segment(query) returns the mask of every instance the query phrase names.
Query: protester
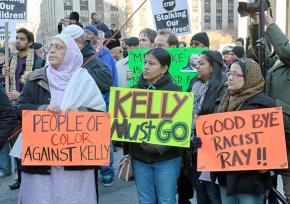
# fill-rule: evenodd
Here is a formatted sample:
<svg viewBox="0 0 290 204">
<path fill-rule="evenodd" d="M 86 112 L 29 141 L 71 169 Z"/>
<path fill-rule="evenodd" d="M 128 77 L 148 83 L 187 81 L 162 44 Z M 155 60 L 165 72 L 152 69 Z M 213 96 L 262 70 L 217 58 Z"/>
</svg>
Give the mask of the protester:
<svg viewBox="0 0 290 204">
<path fill-rule="evenodd" d="M 244 47 L 244 39 L 240 37 L 241 38 L 237 38 L 235 42 L 235 46 L 240 46 Z"/>
<path fill-rule="evenodd" d="M 42 58 L 45 59 L 46 55 L 45 57 L 45 53 L 42 43 L 35 42 L 33 45 L 33 47 L 34 51 L 37 56 Z"/>
<path fill-rule="evenodd" d="M 122 38 L 121 32 L 117 29 L 116 24 L 111 24 L 111 30 L 110 30 L 112 34 L 110 35 L 112 36 L 108 36 L 105 38 L 109 38 L 114 35 L 115 35 L 114 38 L 116 40 L 120 40 L 121 36 Z M 114 34 L 117 33 L 116 35 Z"/>
<path fill-rule="evenodd" d="M 105 64 L 109 69 L 111 73 L 113 80 L 113 86 L 116 87 L 118 86 L 118 79 L 116 63 L 110 51 L 105 47 L 103 47 L 103 36 L 98 36 L 104 34 L 99 31 L 93 26 L 92 25 L 88 25 L 84 27 L 84 31 L 85 33 L 86 39 L 90 41 L 95 49 L 96 49 L 98 56 Z"/>
<path fill-rule="evenodd" d="M 79 13 L 74 11 L 70 13 L 69 18 L 68 20 L 64 19 L 61 19 L 59 23 L 58 24 L 58 33 L 61 33 L 64 27 L 69 26 L 67 25 L 72 25 L 74 24 L 80 26 L 82 29 L 83 27 L 83 25 L 79 22 L 80 18 Z"/>
<path fill-rule="evenodd" d="M 10 62 L 10 67 L 4 65 L 2 70 L 3 78 L 8 75 L 10 79 L 10 90 L 7 94 L 10 100 L 14 101 L 18 99 L 23 86 L 20 79 L 23 74 L 27 73 L 40 68 L 45 65 L 45 60 L 39 57 L 35 54 L 33 49 L 31 48 L 34 42 L 33 33 L 24 28 L 20 28 L 17 32 L 16 41 L 16 48 L 17 52 L 13 56 Z"/>
<path fill-rule="evenodd" d="M 123 48 L 122 48 L 119 40 L 115 40 L 113 39 L 109 41 L 109 42 L 108 44 L 106 40 L 105 42 L 106 46 L 110 51 L 112 55 L 116 62 L 122 59 L 123 59 Z"/>
<path fill-rule="evenodd" d="M 139 36 L 139 47 L 142 48 L 151 48 L 155 47 L 154 42 L 157 35 L 157 32 L 156 31 L 149 28 L 144 28 L 144 29 L 140 31 Z"/>
<path fill-rule="evenodd" d="M 132 161 L 135 181 L 137 189 L 139 202 L 140 204 L 151 203 L 156 203 L 157 200 L 159 204 L 176 204 L 176 187 L 180 169 L 180 164 L 181 160 L 180 155 L 181 152 L 179 148 L 166 146 L 152 145 L 145 142 L 141 144 L 133 143 L 129 143 L 129 154 L 133 157 Z M 149 51 L 145 54 L 144 70 L 142 76 L 141 74 L 138 84 L 132 87 L 134 88 L 156 90 L 160 90 L 181 91 L 180 87 L 173 83 L 168 72 L 171 61 L 171 56 L 167 50 L 160 48 L 156 48 Z"/>
<path fill-rule="evenodd" d="M 245 55 L 244 47 L 240 46 L 236 46 L 230 51 L 229 55 L 230 59 L 232 62 L 238 59 L 240 59 L 246 56 Z"/>
<path fill-rule="evenodd" d="M 96 57 L 96 52 L 95 50 L 90 43 L 91 42 L 86 42 L 86 39 L 84 34 L 84 30 L 78 26 L 74 25 L 68 25 L 62 32 L 62 33 L 68 35 L 72 38 L 74 39 L 82 53 L 83 54 L 84 62 L 82 66 L 83 68 L 87 69 L 90 74 L 93 78 L 103 94 L 104 94 L 108 93 L 112 84 L 112 76 L 109 69 L 108 68 L 101 59 L 97 56 Z"/>
<path fill-rule="evenodd" d="M 210 51 L 204 51 L 200 57 L 199 62 L 196 67 L 197 71 L 197 76 L 193 78 L 190 84 L 188 91 L 193 92 L 195 97 L 194 103 L 193 105 L 194 109 L 193 114 L 193 122 L 192 137 L 193 141 L 197 141 L 195 126 L 195 120 L 197 116 L 202 115 L 210 114 L 216 112 L 219 104 L 223 95 L 226 91 L 226 85 L 225 87 L 226 77 L 223 72 L 223 63 L 221 54 L 217 51 Z M 193 183 L 192 185 L 196 191 L 197 203 L 200 204 L 221 204 L 220 194 L 218 185 L 213 182 L 209 182 L 210 180 L 210 172 L 197 173 L 196 168 L 196 154 L 194 154 L 193 169 Z M 190 203 L 188 199 L 191 197 L 186 198 L 184 194 L 180 192 L 181 198 L 179 199 L 179 203 Z M 189 155 L 193 154 L 192 151 Z M 192 183 L 190 180 L 188 182 Z M 187 186 L 189 185 L 183 184 Z"/>
<path fill-rule="evenodd" d="M 274 101 L 263 93 L 264 86 L 265 82 L 262 76 L 260 67 L 256 62 L 251 59 L 246 59 L 242 60 L 237 60 L 231 65 L 230 70 L 227 74 L 228 80 L 228 90 L 223 99 L 219 107 L 218 112 L 225 112 L 247 110 L 272 107 L 275 106 Z M 266 190 L 271 188 L 272 185 L 271 180 L 271 176 L 269 171 L 237 171 L 235 172 L 230 172 L 218 173 L 217 175 L 221 193 L 222 203 L 241 204 L 263 204 L 265 198 Z"/>
<path fill-rule="evenodd" d="M 11 175 L 11 159 L 9 155 L 10 149 L 9 142 L 7 141 L 3 146 L 1 142 L 0 147 L 1 145 L 2 149 L 0 152 L 0 178 L 3 177 Z M 6 80 L 2 79 L 2 69 L 5 62 L 5 48 L 3 47 L 4 48 L 0 48 L 0 82 L 3 82 Z M 4 107 L 2 107 L 3 111 L 5 110 Z M 4 98 L 4 94 L 3 96 L 3 97 L 0 98 Z M 6 95 L 5 93 L 5 97 L 7 97 Z M 0 83 L 1 84 L 1 88 L 2 86 L 2 84 Z M 2 100 L 6 101 L 4 99 Z M 2 88 L 1 89 L 2 92 Z M 2 96 L 2 94 L 0 95 Z M 5 136 L 4 134 L 3 136 Z"/>
<path fill-rule="evenodd" d="M 266 94 L 275 100 L 276 106 L 282 106 L 284 122 L 285 135 L 287 147 L 288 162 L 290 157 L 290 119 L 289 115 L 290 107 L 289 109 L 290 99 L 289 94 L 290 86 L 289 82 L 290 70 L 290 44 L 288 38 L 274 22 L 273 18 L 271 17 L 270 10 L 265 13 L 266 37 L 269 41 L 273 47 L 276 54 L 275 54 L 265 59 L 267 69 L 270 68 L 267 73 L 266 82 Z M 253 20 L 253 24 L 249 26 L 250 36 L 252 44 L 252 47 L 256 55 L 259 56 L 258 51 L 259 51 L 255 42 L 258 40 L 259 26 L 259 13 L 252 13 L 249 15 Z M 283 190 L 288 202 L 290 202 L 290 167 L 289 169 L 282 171 L 278 171 L 282 175 L 283 183 Z"/>
<path fill-rule="evenodd" d="M 118 87 L 124 87 L 124 88 L 128 87 L 128 81 L 127 74 L 129 70 L 130 72 L 129 65 L 129 57 L 127 56 L 128 57 L 124 58 L 117 62 L 118 78 Z M 131 49 L 135 49 L 139 48 L 139 39 L 136 37 L 131 37 L 126 41 L 126 45 L 129 52 Z"/>
<path fill-rule="evenodd" d="M 105 111 L 106 107 L 100 91 L 98 87 L 86 69 L 82 69 L 83 57 L 76 43 L 67 35 L 61 34 L 54 37 L 51 44 L 48 56 L 49 62 L 47 66 L 43 68 L 33 72 L 28 76 L 21 95 L 16 104 L 16 109 L 19 116 L 21 116 L 21 110 L 47 110 L 56 113 L 63 111 L 86 111 L 90 110 L 101 111 Z M 97 203 L 95 180 L 93 167 L 86 166 L 82 167 L 28 166 L 22 166 L 22 181 L 19 196 L 19 203 L 59 203 L 60 201 L 63 203 Z"/>
<path fill-rule="evenodd" d="M 117 87 L 117 74 L 115 74 L 116 72 L 116 64 L 112 55 L 108 49 L 109 48 L 103 47 L 104 38 L 102 37 L 103 33 L 102 31 L 98 31 L 95 27 L 91 25 L 88 25 L 84 27 L 85 35 L 86 35 L 86 39 L 90 41 L 97 52 L 99 59 L 100 57 L 110 70 L 113 77 L 113 86 Z"/>
<path fill-rule="evenodd" d="M 128 56 L 128 52 L 126 42 L 128 39 L 129 38 L 125 38 L 120 40 L 121 46 L 123 50 L 123 58 L 126 58 Z"/>
<path fill-rule="evenodd" d="M 5 176 L 9 176 L 11 173 L 11 166 L 8 166 L 11 164 L 11 160 L 8 154 L 9 154 L 9 145 L 7 140 L 14 128 L 16 123 L 17 123 L 17 118 L 13 108 L 5 92 L 5 90 L 1 83 L 0 86 L 0 162 L 0 178 L 4 177 Z"/>
<path fill-rule="evenodd" d="M 91 24 L 97 28 L 97 29 L 102 31 L 106 34 L 104 35 L 109 37 L 112 36 L 112 33 L 109 28 L 105 23 L 100 20 L 100 18 L 99 18 L 97 13 L 93 12 L 92 14 L 91 12 Z"/>
<path fill-rule="evenodd" d="M 33 70 L 42 68 L 45 64 L 45 60 L 39 57 L 35 54 L 33 49 L 31 48 L 34 42 L 34 38 L 33 33 L 24 28 L 21 28 L 17 30 L 16 38 L 16 42 L 15 46 L 17 51 L 11 58 L 9 67 L 4 64 L 2 71 L 3 80 L 7 76 L 9 76 L 9 91 L 7 95 L 10 101 L 15 102 L 19 97 L 23 87 L 23 83 L 21 81 L 22 76 L 26 73 L 32 72 Z M 15 183 L 9 186 L 11 190 L 19 189 L 21 181 L 21 176 L 20 165 L 17 159 L 18 178 Z M 18 124 L 16 122 L 15 126 Z"/>
<path fill-rule="evenodd" d="M 190 43 L 190 47 L 197 48 L 209 48 L 210 44 L 208 36 L 206 32 L 198 32 L 200 33 L 196 33 L 191 39 Z"/>
<path fill-rule="evenodd" d="M 233 47 L 231 46 L 227 46 L 223 48 L 222 53 L 224 63 L 229 67 L 232 63 L 233 62 L 230 57 L 230 52 L 232 51 Z"/>
<path fill-rule="evenodd" d="M 162 48 L 178 48 L 179 46 L 179 42 L 177 37 L 176 34 L 168 30 L 164 29 L 160 30 L 159 30 L 154 42 L 155 46 L 155 47 Z"/>
</svg>

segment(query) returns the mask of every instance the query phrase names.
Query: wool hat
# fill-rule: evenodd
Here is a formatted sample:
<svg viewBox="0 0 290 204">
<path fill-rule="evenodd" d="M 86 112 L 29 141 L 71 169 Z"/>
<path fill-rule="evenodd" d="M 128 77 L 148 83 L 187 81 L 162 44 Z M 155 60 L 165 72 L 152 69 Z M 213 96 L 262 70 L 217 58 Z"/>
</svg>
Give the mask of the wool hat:
<svg viewBox="0 0 290 204">
<path fill-rule="evenodd" d="M 206 32 L 198 32 L 200 33 L 196 33 L 191 39 L 191 42 L 194 40 L 198 41 L 202 43 L 206 46 L 209 47 L 210 45 L 208 36 Z"/>
<path fill-rule="evenodd" d="M 245 54 L 244 47 L 240 46 L 235 46 L 232 50 L 233 53 L 239 58 L 245 57 L 244 56 Z"/>
<path fill-rule="evenodd" d="M 218 51 L 210 50 L 206 50 L 208 51 L 203 51 L 202 54 L 206 55 L 213 64 L 214 62 L 220 65 L 223 65 L 223 62 L 221 53 Z"/>
<path fill-rule="evenodd" d="M 69 20 L 77 20 L 75 21 L 79 22 L 79 13 L 77 12 L 71 12 L 69 16 Z"/>
<path fill-rule="evenodd" d="M 97 37 L 99 33 L 98 32 L 97 28 L 95 26 L 91 25 L 88 25 L 83 28 L 86 29 L 92 32 L 93 32 Z"/>
<path fill-rule="evenodd" d="M 127 46 L 135 46 L 139 45 L 139 39 L 136 37 L 131 37 L 125 41 Z"/>
<path fill-rule="evenodd" d="M 70 25 L 69 25 L 64 28 L 61 33 L 64 34 L 68 35 L 69 36 L 74 39 L 76 39 L 80 37 L 84 34 L 84 30 L 79 26 L 74 24 Z"/>
<path fill-rule="evenodd" d="M 33 45 L 33 49 L 35 50 L 39 49 L 43 47 L 42 43 L 35 42 Z"/>
</svg>

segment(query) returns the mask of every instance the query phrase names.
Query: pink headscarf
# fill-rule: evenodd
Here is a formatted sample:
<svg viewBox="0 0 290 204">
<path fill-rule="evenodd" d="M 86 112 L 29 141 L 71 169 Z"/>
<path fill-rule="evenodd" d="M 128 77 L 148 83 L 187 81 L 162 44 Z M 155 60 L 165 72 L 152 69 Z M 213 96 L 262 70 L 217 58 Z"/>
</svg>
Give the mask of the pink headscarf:
<svg viewBox="0 0 290 204">
<path fill-rule="evenodd" d="M 56 69 L 50 64 L 48 64 L 48 68 L 46 70 L 51 96 L 51 104 L 60 106 L 64 95 L 65 90 L 71 78 L 74 73 L 81 70 L 81 66 L 83 63 L 83 57 L 81 52 L 74 40 L 69 36 L 64 34 L 60 34 L 56 36 L 52 39 L 59 39 L 65 44 L 67 49 L 65 54 L 63 63 L 61 65 L 58 69 Z"/>
</svg>

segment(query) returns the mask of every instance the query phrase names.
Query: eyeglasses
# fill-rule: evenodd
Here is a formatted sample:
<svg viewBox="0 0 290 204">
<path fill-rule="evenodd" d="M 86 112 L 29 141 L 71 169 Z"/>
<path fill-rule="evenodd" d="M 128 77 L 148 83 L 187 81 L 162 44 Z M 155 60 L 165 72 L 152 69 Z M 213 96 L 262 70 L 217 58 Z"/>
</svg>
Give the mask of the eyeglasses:
<svg viewBox="0 0 290 204">
<path fill-rule="evenodd" d="M 203 44 L 195 40 L 193 40 L 192 42 L 191 40 L 190 46 L 193 47 L 198 47 L 202 45 Z"/>
<path fill-rule="evenodd" d="M 235 79 L 239 77 L 244 77 L 243 74 L 241 74 L 237 72 L 228 72 L 227 74 L 227 78 L 232 77 L 234 78 L 232 79 Z"/>
</svg>

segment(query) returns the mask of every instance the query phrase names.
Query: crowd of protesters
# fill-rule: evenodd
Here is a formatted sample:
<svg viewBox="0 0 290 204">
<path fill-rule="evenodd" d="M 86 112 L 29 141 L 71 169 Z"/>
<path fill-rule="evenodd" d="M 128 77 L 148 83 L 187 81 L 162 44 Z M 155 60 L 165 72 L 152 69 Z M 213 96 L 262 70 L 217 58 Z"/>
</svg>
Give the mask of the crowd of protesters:
<svg viewBox="0 0 290 204">
<path fill-rule="evenodd" d="M 180 42 L 174 32 L 166 30 L 155 30 L 148 28 L 141 30 L 138 37 L 121 36 L 115 25 L 110 28 L 94 13 L 90 14 L 92 22 L 88 25 L 81 25 L 78 12 L 72 12 L 67 20 L 63 19 L 59 22 L 57 30 L 59 34 L 54 36 L 46 54 L 42 44 L 34 41 L 33 33 L 24 28 L 17 30 L 15 53 L 9 52 L 9 63 L 4 63 L 6 49 L 0 48 L 0 122 L 0 178 L 12 174 L 9 152 L 16 138 L 7 139 L 15 135 L 21 124 L 22 110 L 46 110 L 57 113 L 61 111 L 108 111 L 110 87 L 128 87 L 128 82 L 133 76 L 130 70 L 128 53 L 131 49 L 144 48 L 150 49 L 144 56 L 143 71 L 138 82 L 133 88 L 156 90 L 181 91 L 180 87 L 173 82 L 169 73 L 171 57 L 166 48 L 183 48 L 187 46 L 194 48 L 206 48 L 198 57 L 190 57 L 186 69 L 195 69 L 197 75 L 193 78 L 187 91 L 194 93 L 193 112 L 184 114 L 191 114 L 193 120 L 191 135 L 191 148 L 187 149 L 143 143 L 122 144 L 124 154 L 131 154 L 135 183 L 140 204 L 188 204 L 195 194 L 198 204 L 262 204 L 266 202 L 273 204 L 278 203 L 277 199 L 267 192 L 277 185 L 277 175 L 282 174 L 285 197 L 290 203 L 290 170 L 277 171 L 267 170 L 263 171 L 217 172 L 197 172 L 197 153 L 203 142 L 196 133 L 195 120 L 197 116 L 232 111 L 257 109 L 278 106 L 283 106 L 285 133 L 289 158 L 290 151 L 290 45 L 286 36 L 274 22 L 269 12 L 265 13 L 267 48 L 274 51 L 266 57 L 267 76 L 263 76 L 258 59 L 257 36 L 259 25 L 258 13 L 249 14 L 251 20 L 249 42 L 246 49 L 242 38 L 238 38 L 233 47 L 227 46 L 221 51 L 210 49 L 210 40 L 206 32 L 195 33 L 189 42 Z M 101 172 L 102 184 L 106 187 L 112 186 L 115 177 L 113 143 L 111 143 L 110 154 L 110 165 L 96 168 L 88 167 L 22 166 L 19 159 L 12 160 L 17 168 L 17 181 L 10 186 L 10 190 L 19 189 L 19 204 L 40 203 L 87 203 L 92 204 L 98 202 L 98 172 Z M 9 77 L 9 90 L 5 91 L 5 77 Z M 67 91 L 74 94 L 67 95 Z"/>
</svg>

